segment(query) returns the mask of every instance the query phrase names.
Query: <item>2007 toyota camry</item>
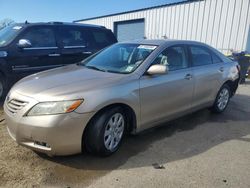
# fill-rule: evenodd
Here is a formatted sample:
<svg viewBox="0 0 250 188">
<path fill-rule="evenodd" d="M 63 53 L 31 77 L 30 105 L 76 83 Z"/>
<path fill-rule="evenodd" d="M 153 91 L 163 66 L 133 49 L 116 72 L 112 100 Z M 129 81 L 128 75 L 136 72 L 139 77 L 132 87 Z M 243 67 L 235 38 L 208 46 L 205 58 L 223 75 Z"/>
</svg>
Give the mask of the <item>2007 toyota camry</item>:
<svg viewBox="0 0 250 188">
<path fill-rule="evenodd" d="M 162 122 L 170 120 L 202 108 L 209 108 L 218 113 L 223 112 L 226 108 L 230 99 L 238 88 L 239 68 L 237 63 L 232 61 L 210 46 L 198 42 L 171 40 L 143 40 L 116 44 L 97 53 L 80 63 L 35 74 L 25 78 L 15 84 L 7 96 L 4 104 L 7 126 L 10 136 L 19 144 L 40 152 L 50 155 L 65 155 L 78 153 L 84 150 L 100 155 L 110 155 L 118 149 L 125 133 L 137 133 L 143 130 L 157 125 Z"/>
</svg>

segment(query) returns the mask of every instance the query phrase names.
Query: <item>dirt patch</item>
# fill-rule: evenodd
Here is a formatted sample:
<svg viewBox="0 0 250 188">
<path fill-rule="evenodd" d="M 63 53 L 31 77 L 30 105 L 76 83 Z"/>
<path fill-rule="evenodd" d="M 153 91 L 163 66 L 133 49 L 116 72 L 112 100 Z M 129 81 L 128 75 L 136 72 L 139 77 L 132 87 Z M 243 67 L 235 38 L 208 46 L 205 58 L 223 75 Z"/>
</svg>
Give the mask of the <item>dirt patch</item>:
<svg viewBox="0 0 250 188">
<path fill-rule="evenodd" d="M 247 135 L 250 135 L 250 105 L 250 90 L 249 86 L 242 86 L 237 94 L 232 100 L 226 112 L 220 115 L 211 114 L 208 110 L 203 110 L 177 120 L 165 126 L 149 130 L 137 136 L 133 136 L 126 138 L 120 150 L 113 155 L 107 158 L 100 158 L 86 154 L 77 155 L 65 157 L 50 157 L 36 153 L 30 150 L 16 144 L 9 136 L 6 128 L 5 121 L 0 121 L 0 187 L 42 187 L 46 186 L 67 187 L 82 187 L 100 185 L 95 187 L 122 187 L 128 183 L 133 183 L 134 187 L 138 181 L 140 186 L 149 185 L 155 181 L 156 185 L 161 185 L 169 177 L 169 182 L 174 181 L 172 185 L 186 185 L 190 182 L 190 178 L 195 178 L 192 182 L 200 182 L 199 187 L 209 187 L 201 183 L 208 182 L 212 182 L 211 186 L 216 187 L 222 183 L 227 184 L 241 182 L 250 185 L 250 181 L 245 178 L 249 172 L 247 168 L 241 172 L 242 166 L 247 166 L 250 162 L 245 156 L 250 154 L 249 145 L 243 144 L 249 142 Z M 218 177 L 213 177 L 215 171 L 219 169 L 230 168 L 231 164 L 235 164 L 234 170 L 240 170 L 226 182 L 222 173 L 227 173 L 231 171 L 227 169 L 219 173 Z M 204 165 L 204 159 L 214 164 L 221 164 L 221 168 L 216 168 L 206 171 L 210 168 Z M 234 149 L 222 147 L 222 143 L 233 141 Z M 223 154 L 236 150 L 240 151 L 229 156 Z M 213 153 L 203 154 L 219 146 Z M 197 176 L 197 172 L 202 171 L 208 173 Z M 4 119 L 2 111 L 0 109 L 0 120 Z M 229 165 L 223 165 L 228 156 Z M 194 161 L 195 156 L 202 156 L 198 159 Z M 218 155 L 217 163 L 213 157 Z M 236 176 L 241 173 L 245 174 L 245 176 Z M 185 168 L 177 169 L 183 164 Z M 187 178 L 188 173 L 193 175 Z M 150 181 L 149 184 L 143 182 Z M 149 180 L 153 177 L 156 179 Z"/>
<path fill-rule="evenodd" d="M 54 158 L 54 160 L 73 160 L 76 168 L 67 166 L 57 162 L 46 156 L 38 154 L 30 150 L 18 145 L 12 140 L 8 134 L 5 123 L 4 121 L 0 123 L 0 136 L 1 140 L 0 145 L 0 186 L 7 187 L 36 187 L 41 185 L 48 186 L 59 186 L 65 187 L 69 186 L 73 184 L 76 185 L 79 183 L 82 185 L 86 185 L 90 184 L 93 180 L 107 173 L 107 171 L 101 171 L 78 169 L 77 168 L 77 163 L 81 162 L 81 157 L 84 161 L 84 155 L 80 155 L 67 157 L 63 158 Z M 3 119 L 2 111 L 1 111 L 0 119 Z"/>
</svg>

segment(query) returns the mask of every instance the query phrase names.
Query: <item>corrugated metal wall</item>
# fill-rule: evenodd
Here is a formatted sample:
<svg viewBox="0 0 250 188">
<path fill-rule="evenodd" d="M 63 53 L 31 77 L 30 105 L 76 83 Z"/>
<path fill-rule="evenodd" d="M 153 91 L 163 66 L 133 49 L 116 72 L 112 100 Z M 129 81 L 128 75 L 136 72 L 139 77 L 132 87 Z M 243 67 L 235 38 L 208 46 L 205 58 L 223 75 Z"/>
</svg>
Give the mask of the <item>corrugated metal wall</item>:
<svg viewBox="0 0 250 188">
<path fill-rule="evenodd" d="M 250 34 L 250 0 L 203 0 L 201 1 L 189 2 L 173 5 L 138 11 L 136 12 L 127 13 L 82 21 L 79 23 L 85 23 L 102 25 L 112 30 L 114 29 L 114 22 L 144 18 L 145 20 L 145 37 L 149 39 L 157 39 L 166 37 L 173 39 L 195 40 L 204 42 L 211 45 L 225 53 L 228 53 L 231 49 L 239 51 L 246 50 L 247 46 L 247 40 Z"/>
</svg>

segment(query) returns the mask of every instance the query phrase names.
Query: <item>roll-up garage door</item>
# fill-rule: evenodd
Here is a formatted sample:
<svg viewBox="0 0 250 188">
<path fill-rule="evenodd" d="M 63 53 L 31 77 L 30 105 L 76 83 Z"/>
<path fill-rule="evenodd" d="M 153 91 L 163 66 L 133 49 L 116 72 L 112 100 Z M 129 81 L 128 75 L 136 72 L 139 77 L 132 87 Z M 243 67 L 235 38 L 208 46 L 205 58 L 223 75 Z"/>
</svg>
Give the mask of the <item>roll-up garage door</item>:
<svg viewBox="0 0 250 188">
<path fill-rule="evenodd" d="M 117 38 L 119 42 L 124 41 L 140 39 L 143 39 L 144 37 L 144 30 L 145 26 L 144 19 L 139 19 L 135 20 L 132 20 L 117 22 L 114 23 L 114 30 Z"/>
</svg>

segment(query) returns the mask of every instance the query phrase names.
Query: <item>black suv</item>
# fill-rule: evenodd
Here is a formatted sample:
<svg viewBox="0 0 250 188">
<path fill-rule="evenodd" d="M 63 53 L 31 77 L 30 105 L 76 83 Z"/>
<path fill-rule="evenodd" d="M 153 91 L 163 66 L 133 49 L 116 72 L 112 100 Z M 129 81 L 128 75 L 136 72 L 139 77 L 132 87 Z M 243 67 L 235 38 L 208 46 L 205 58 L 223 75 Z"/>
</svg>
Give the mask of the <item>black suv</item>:
<svg viewBox="0 0 250 188">
<path fill-rule="evenodd" d="M 18 80 L 28 75 L 41 71 L 65 65 L 76 63 L 84 59 L 90 55 L 112 44 L 117 42 L 117 40 L 111 31 L 102 26 L 71 23 L 51 22 L 47 23 L 32 23 L 15 24 L 0 30 L 0 99 L 4 97 L 9 88 Z"/>
</svg>

